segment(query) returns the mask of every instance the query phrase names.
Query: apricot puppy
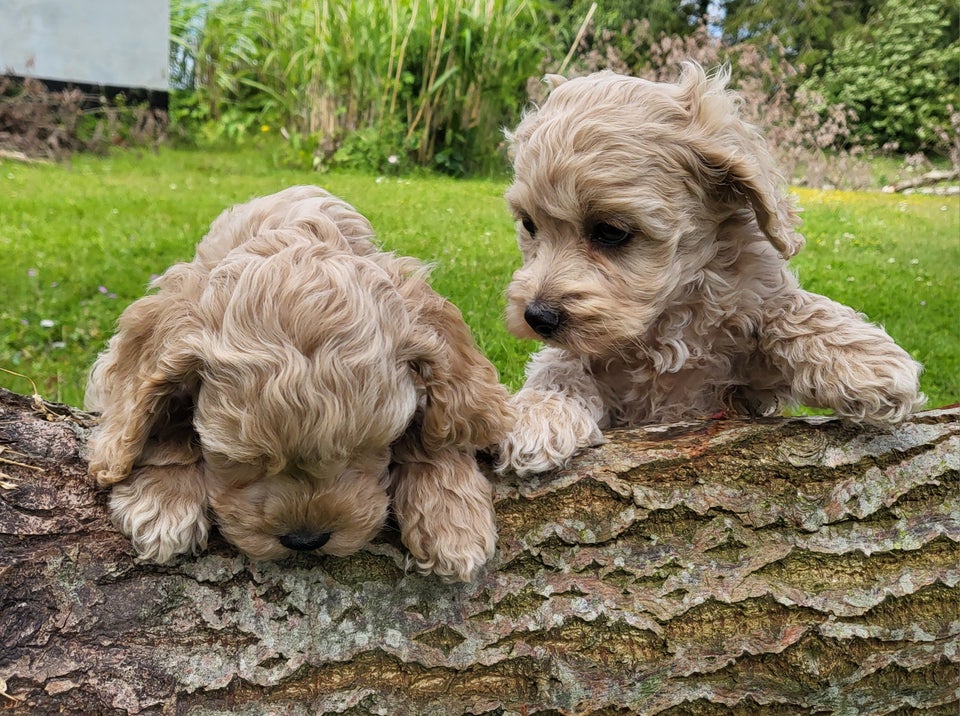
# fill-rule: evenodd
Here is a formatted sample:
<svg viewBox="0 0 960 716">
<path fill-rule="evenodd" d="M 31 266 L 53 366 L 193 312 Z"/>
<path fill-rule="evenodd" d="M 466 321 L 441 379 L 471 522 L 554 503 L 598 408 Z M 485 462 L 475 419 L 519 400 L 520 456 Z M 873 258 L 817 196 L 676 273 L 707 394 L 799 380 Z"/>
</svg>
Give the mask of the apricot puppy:
<svg viewBox="0 0 960 716">
<path fill-rule="evenodd" d="M 212 516 L 225 538 L 254 559 L 275 559 L 297 552 L 344 555 L 357 551 L 379 532 L 391 508 L 418 569 L 448 578 L 468 581 L 494 552 L 496 533 L 490 485 L 475 463 L 475 449 L 504 439 L 513 414 L 493 366 L 480 354 L 457 308 L 429 288 L 421 263 L 377 250 L 369 222 L 349 205 L 319 188 L 301 185 L 224 211 L 198 246 L 194 261 L 174 265 L 153 283 L 154 292 L 131 304 L 119 319 L 118 331 L 90 371 L 86 406 L 103 414 L 90 443 L 90 470 L 102 486 L 112 486 L 112 516 L 142 557 L 162 562 L 205 546 Z"/>
<path fill-rule="evenodd" d="M 776 415 L 784 406 L 797 403 L 828 408 L 851 421 L 884 426 L 899 422 L 924 402 L 918 388 L 919 365 L 881 329 L 850 308 L 800 288 L 786 261 L 803 246 L 794 210 L 761 133 L 738 116 L 739 97 L 726 89 L 727 71 L 708 76 L 698 65 L 687 63 L 677 83 L 656 83 L 606 72 L 575 79 L 551 78 L 554 87 L 541 107 L 528 113 L 509 136 L 515 179 L 505 195 L 516 219 L 523 262 L 508 288 L 507 325 L 517 337 L 541 339 L 546 345 L 528 364 L 525 386 L 512 400 L 519 414 L 513 431 L 500 443 L 498 469 L 527 473 L 562 466 L 577 450 L 600 441 L 603 428 L 704 417 L 722 410 L 756 416 Z"/>
</svg>

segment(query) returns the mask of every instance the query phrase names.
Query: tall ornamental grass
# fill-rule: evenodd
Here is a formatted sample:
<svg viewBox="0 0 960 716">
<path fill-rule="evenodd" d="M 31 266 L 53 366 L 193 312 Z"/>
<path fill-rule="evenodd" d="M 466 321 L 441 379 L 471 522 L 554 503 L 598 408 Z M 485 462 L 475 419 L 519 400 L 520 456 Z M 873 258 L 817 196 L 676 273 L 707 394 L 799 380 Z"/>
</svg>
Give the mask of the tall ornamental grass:
<svg viewBox="0 0 960 716">
<path fill-rule="evenodd" d="M 208 135 L 235 138 L 257 131 L 281 131 L 297 160 L 319 165 L 347 164 L 383 171 L 408 163 L 432 167 L 455 174 L 500 167 L 501 127 L 512 124 L 525 101 L 527 78 L 537 74 L 544 49 L 540 37 L 550 30 L 544 3 L 530 0 L 222 0 L 212 5 L 194 0 L 172 0 L 173 75 L 190 93 L 179 118 L 199 125 Z"/>
</svg>

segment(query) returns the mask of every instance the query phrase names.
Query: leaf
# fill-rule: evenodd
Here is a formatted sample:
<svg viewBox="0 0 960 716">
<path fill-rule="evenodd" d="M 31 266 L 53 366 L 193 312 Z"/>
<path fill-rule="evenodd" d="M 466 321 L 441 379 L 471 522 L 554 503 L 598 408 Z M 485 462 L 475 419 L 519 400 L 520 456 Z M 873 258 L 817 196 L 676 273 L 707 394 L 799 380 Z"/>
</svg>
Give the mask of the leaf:
<svg viewBox="0 0 960 716">
<path fill-rule="evenodd" d="M 429 88 L 427 94 L 431 95 L 435 93 L 453 76 L 459 72 L 459 65 L 455 65 L 439 76 Z"/>
</svg>

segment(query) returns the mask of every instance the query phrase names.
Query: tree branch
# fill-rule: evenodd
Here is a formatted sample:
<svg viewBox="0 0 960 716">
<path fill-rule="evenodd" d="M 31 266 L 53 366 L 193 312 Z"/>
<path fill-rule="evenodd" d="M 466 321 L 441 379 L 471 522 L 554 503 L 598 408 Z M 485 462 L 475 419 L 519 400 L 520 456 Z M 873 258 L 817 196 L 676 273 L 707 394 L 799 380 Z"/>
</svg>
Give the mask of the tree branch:
<svg viewBox="0 0 960 716">
<path fill-rule="evenodd" d="M 919 187 L 935 184 L 946 181 L 951 181 L 960 178 L 960 170 L 954 169 L 948 170 L 932 170 L 921 175 L 902 180 L 891 185 L 887 185 L 882 188 L 883 193 L 894 193 L 901 192 Z"/>
</svg>

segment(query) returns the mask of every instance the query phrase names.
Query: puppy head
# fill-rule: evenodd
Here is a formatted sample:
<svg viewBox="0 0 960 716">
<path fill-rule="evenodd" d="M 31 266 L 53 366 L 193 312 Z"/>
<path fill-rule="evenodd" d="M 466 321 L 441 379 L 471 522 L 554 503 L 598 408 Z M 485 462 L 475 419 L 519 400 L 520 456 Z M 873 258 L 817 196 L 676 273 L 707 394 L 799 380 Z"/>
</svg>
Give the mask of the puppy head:
<svg viewBox="0 0 960 716">
<path fill-rule="evenodd" d="M 349 204 L 319 187 L 306 185 L 289 187 L 271 195 L 258 197 L 222 212 L 212 224 L 208 233 L 197 247 L 195 263 L 206 271 L 212 270 L 230 252 L 256 237 L 278 229 L 297 232 L 304 238 L 312 237 L 324 244 L 341 247 L 360 255 L 371 255 L 377 250 L 373 242 L 374 232 L 368 220 Z"/>
<path fill-rule="evenodd" d="M 508 288 L 507 326 L 519 337 L 543 339 L 583 354 L 605 355 L 644 333 L 676 293 L 716 255 L 716 237 L 721 222 L 749 212 L 772 249 L 787 257 L 798 250 L 803 241 L 793 230 L 795 220 L 772 159 L 760 134 L 737 116 L 738 97 L 725 90 L 727 73 L 708 77 L 699 66 L 690 63 L 676 84 L 656 83 L 606 72 L 566 81 L 552 77 L 553 91 L 539 110 L 527 114 L 509 138 L 515 177 L 506 198 L 518 222 L 518 240 L 525 261 Z"/>
<path fill-rule="evenodd" d="M 299 550 L 342 555 L 355 551 L 376 534 L 387 517 L 390 449 L 414 416 L 418 395 L 409 359 L 410 326 L 405 305 L 386 273 L 368 259 L 307 241 L 272 252 L 255 240 L 231 255 L 212 271 L 197 308 L 204 329 L 194 338 L 194 349 L 202 364 L 193 422 L 203 449 L 208 497 L 224 537 L 255 558 L 274 559 Z"/>
</svg>

